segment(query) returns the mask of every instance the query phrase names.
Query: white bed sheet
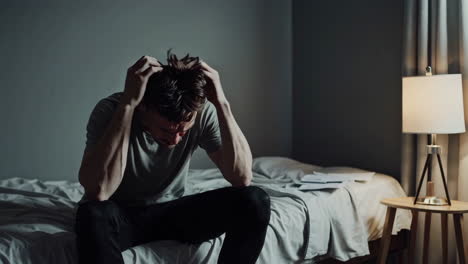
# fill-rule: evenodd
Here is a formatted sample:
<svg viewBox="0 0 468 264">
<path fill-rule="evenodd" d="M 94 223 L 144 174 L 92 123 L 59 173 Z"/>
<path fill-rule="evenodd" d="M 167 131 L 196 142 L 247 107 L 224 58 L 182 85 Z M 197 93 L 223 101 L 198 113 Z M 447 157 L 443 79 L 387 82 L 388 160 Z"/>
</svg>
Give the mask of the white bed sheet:
<svg viewBox="0 0 468 264">
<path fill-rule="evenodd" d="M 304 193 L 288 187 L 294 178 L 318 169 L 324 171 L 354 170 L 350 168 L 323 168 L 280 157 L 255 158 L 254 167 L 255 175 L 254 184 L 264 187 L 272 198 L 272 215 L 264 247 L 257 263 L 314 263 L 314 257 L 326 254 L 337 259 L 344 260 L 368 253 L 367 243 L 362 242 L 380 237 L 385 216 L 385 207 L 378 202 L 381 198 L 405 195 L 399 184 L 391 177 L 377 174 L 370 183 L 353 185 L 341 190 Z M 62 181 L 48 182 L 14 178 L 0 181 L 0 263 L 76 263 L 76 254 L 73 229 L 75 207 L 83 192 L 80 184 Z M 176 241 L 158 241 L 129 249 L 123 253 L 125 263 L 216 263 L 224 236 L 195 245 L 183 244 Z M 191 175 L 188 180 L 190 187 L 187 194 L 195 193 L 230 185 L 221 176 L 218 170 L 191 170 Z M 409 228 L 411 216 L 403 210 L 398 210 L 394 231 L 395 233 L 403 228 Z"/>
<path fill-rule="evenodd" d="M 359 183 L 355 183 L 350 186 L 350 188 L 355 194 L 357 201 L 359 214 L 363 220 L 367 228 L 368 236 L 368 241 L 379 239 L 382 235 L 385 219 L 387 207 L 379 202 L 384 198 L 401 197 L 406 195 L 401 186 L 394 178 L 381 174 L 376 174 L 370 182 L 365 184 Z M 407 210 L 397 210 L 396 216 L 392 233 L 396 234 L 403 229 L 410 229 L 411 221 L 411 213 Z"/>
</svg>

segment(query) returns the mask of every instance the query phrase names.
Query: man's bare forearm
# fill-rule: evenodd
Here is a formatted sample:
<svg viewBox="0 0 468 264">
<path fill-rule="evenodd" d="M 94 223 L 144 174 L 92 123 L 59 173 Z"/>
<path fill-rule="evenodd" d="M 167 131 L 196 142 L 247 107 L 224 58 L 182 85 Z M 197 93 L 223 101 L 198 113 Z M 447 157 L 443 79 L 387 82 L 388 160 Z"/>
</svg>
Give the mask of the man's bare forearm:
<svg viewBox="0 0 468 264">
<path fill-rule="evenodd" d="M 135 110 L 142 100 L 144 96 L 148 80 L 151 75 L 163 69 L 155 58 L 148 56 L 143 56 L 134 64 L 128 68 L 125 83 L 125 87 L 121 101 L 108 126 L 97 144 L 84 154 L 79 174 L 80 183 L 85 187 L 86 194 L 90 199 L 107 200 L 116 190 L 122 181 L 125 170 L 127 158 L 131 126 Z"/>
<path fill-rule="evenodd" d="M 215 103 L 217 111 L 222 141 L 222 154 L 223 174 L 230 183 L 235 186 L 246 186 L 250 184 L 252 177 L 252 154 L 248 142 L 237 124 L 231 111 L 230 104 L 226 101 Z"/>
<path fill-rule="evenodd" d="M 97 144 L 84 156 L 80 170 L 80 181 L 84 187 L 88 198 L 99 200 L 107 200 L 113 194 L 120 184 L 122 180 L 126 165 L 129 141 L 130 130 L 134 112 L 134 108 L 128 104 L 120 103 L 104 133 Z"/>
</svg>

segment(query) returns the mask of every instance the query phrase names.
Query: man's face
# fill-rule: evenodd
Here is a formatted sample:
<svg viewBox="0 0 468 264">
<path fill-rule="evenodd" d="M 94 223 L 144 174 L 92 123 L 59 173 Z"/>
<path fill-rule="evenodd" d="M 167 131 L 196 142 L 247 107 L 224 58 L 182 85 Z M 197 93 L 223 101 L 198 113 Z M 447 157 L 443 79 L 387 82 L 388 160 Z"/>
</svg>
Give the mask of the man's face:
<svg viewBox="0 0 468 264">
<path fill-rule="evenodd" d="M 196 118 L 197 112 L 193 112 L 191 121 L 177 123 L 169 121 L 155 110 L 147 108 L 143 106 L 144 107 L 140 107 L 138 113 L 144 130 L 150 134 L 157 143 L 168 148 L 173 148 L 181 141 L 183 136 L 193 127 Z"/>
</svg>

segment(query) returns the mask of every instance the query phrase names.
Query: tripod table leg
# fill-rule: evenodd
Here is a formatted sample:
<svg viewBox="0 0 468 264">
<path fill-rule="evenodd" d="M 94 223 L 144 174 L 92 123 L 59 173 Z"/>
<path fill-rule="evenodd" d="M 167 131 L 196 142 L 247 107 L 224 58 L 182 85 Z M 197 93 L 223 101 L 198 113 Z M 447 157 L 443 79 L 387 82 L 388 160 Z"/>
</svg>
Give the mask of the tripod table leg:
<svg viewBox="0 0 468 264">
<path fill-rule="evenodd" d="M 441 213 L 441 225 L 442 245 L 442 262 L 443 264 L 447 264 L 448 258 L 448 226 L 447 222 L 448 218 L 448 214 L 446 213 Z"/>
<path fill-rule="evenodd" d="M 430 230 L 432 213 L 428 212 L 426 212 L 425 219 L 424 233 L 423 250 L 423 263 L 426 264 L 428 263 L 429 255 L 429 250 L 430 234 Z"/>
<path fill-rule="evenodd" d="M 418 211 L 414 210 L 412 210 L 412 218 L 410 234 L 410 242 L 408 252 L 408 263 L 414 263 L 415 259 L 414 260 L 415 252 L 416 246 L 415 248 L 416 242 L 416 237 L 418 225 Z"/>
<path fill-rule="evenodd" d="M 463 238 L 463 214 L 454 214 L 453 216 L 454 222 L 455 232 L 457 244 L 457 248 L 459 257 L 459 263 L 461 264 L 465 264 L 466 262 L 466 252 L 464 243 Z"/>
<path fill-rule="evenodd" d="M 382 238 L 380 243 L 380 247 L 378 257 L 377 263 L 380 264 L 385 264 L 386 262 L 387 257 L 391 240 L 392 231 L 396 212 L 396 208 L 388 207 L 387 208 L 386 217 L 384 227 Z"/>
</svg>

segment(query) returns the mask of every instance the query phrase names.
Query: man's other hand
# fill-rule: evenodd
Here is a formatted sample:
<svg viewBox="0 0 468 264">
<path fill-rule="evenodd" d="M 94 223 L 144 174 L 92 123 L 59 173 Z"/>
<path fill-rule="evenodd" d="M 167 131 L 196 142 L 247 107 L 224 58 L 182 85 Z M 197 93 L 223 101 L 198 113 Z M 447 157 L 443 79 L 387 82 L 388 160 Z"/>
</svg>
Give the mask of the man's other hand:
<svg viewBox="0 0 468 264">
<path fill-rule="evenodd" d="M 219 74 L 218 72 L 203 61 L 201 61 L 202 69 L 206 77 L 207 81 L 205 92 L 209 101 L 216 105 L 223 103 L 225 103 L 227 100 L 224 94 L 220 80 Z"/>
<path fill-rule="evenodd" d="M 153 74 L 162 70 L 161 64 L 155 58 L 148 56 L 143 56 L 133 65 L 127 70 L 127 74 L 125 84 L 125 88 L 123 98 L 123 103 L 128 104 L 134 108 L 141 102 L 145 93 L 146 87 L 149 77 Z"/>
</svg>

